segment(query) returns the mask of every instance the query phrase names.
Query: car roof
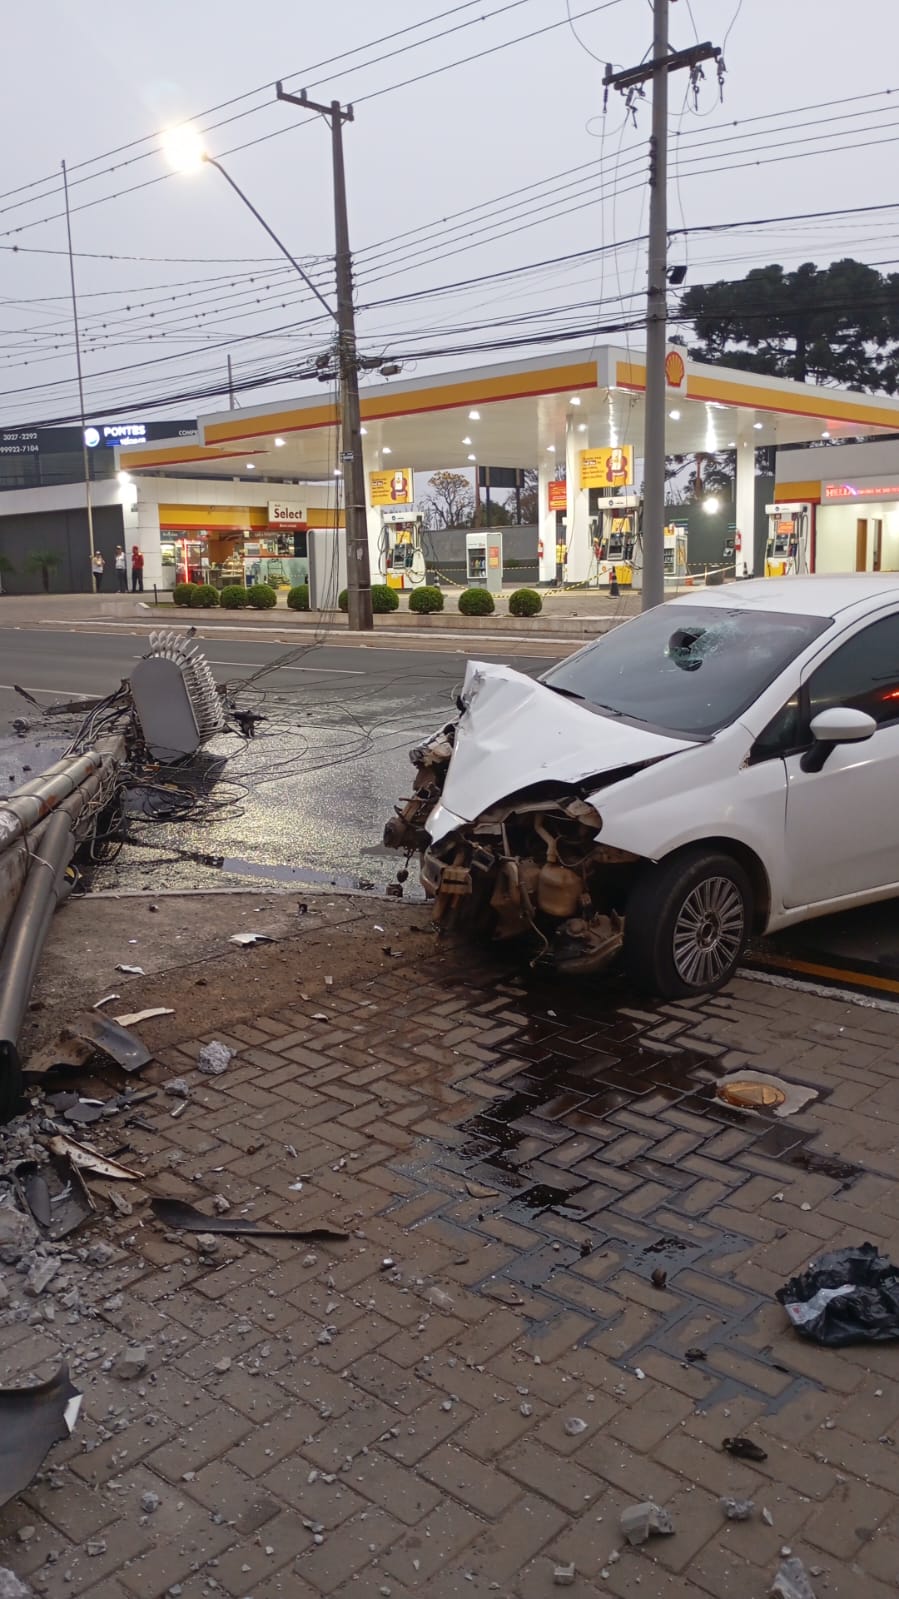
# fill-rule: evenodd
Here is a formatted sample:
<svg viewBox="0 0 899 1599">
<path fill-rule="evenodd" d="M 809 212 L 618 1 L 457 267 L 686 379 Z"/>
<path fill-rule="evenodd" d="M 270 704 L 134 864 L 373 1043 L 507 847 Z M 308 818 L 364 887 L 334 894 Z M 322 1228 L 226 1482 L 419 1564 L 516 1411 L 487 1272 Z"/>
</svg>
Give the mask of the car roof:
<svg viewBox="0 0 899 1599">
<path fill-rule="evenodd" d="M 845 573 L 734 581 L 728 584 L 679 594 L 670 604 L 722 606 L 731 609 L 775 611 L 800 615 L 831 617 L 853 607 L 862 607 L 869 602 L 887 603 L 894 598 L 899 602 L 899 573 L 889 574 Z"/>
</svg>

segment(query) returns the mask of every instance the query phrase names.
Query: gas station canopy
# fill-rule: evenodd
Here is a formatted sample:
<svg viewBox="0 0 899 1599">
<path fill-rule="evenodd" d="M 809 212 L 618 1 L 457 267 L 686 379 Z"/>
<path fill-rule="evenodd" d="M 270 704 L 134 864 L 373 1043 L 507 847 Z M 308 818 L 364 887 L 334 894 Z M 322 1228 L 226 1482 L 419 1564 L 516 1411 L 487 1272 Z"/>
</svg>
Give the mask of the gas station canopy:
<svg viewBox="0 0 899 1599">
<path fill-rule="evenodd" d="M 642 353 L 607 347 L 550 357 L 364 386 L 361 405 L 367 470 L 401 466 L 415 470 L 470 469 L 475 465 L 536 468 L 552 478 L 555 455 L 560 467 L 571 448 L 631 446 L 639 459 L 643 435 L 645 368 Z M 843 439 L 899 432 L 899 404 L 893 399 L 835 388 L 823 388 L 691 360 L 680 348 L 670 347 L 667 364 L 668 392 L 667 451 L 673 455 Z M 332 477 L 338 464 L 337 407 L 331 391 L 291 401 L 207 415 L 200 419 L 197 441 L 180 439 L 120 449 L 119 466 L 126 471 L 215 478 L 258 476 L 279 480 L 322 481 Z"/>
</svg>

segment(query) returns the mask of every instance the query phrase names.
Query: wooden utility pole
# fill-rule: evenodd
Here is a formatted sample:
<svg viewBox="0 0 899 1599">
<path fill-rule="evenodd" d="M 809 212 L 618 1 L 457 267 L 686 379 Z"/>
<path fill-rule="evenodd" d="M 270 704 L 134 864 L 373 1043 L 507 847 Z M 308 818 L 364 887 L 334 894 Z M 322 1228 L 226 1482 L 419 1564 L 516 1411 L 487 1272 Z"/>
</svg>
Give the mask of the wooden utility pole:
<svg viewBox="0 0 899 1599">
<path fill-rule="evenodd" d="M 629 109 L 634 95 L 648 80 L 652 85 L 652 127 L 650 145 L 650 203 L 647 302 L 644 446 L 644 485 L 642 519 L 642 609 L 650 609 L 664 600 L 664 535 L 667 294 L 667 215 L 668 79 L 670 72 L 687 67 L 694 76 L 704 60 L 721 59 L 721 50 L 707 42 L 679 52 L 671 52 L 668 44 L 669 0 L 652 0 L 654 24 L 652 60 L 638 67 L 615 73 L 609 65 L 603 79 L 606 90 L 614 87 L 627 95 Z"/>
</svg>

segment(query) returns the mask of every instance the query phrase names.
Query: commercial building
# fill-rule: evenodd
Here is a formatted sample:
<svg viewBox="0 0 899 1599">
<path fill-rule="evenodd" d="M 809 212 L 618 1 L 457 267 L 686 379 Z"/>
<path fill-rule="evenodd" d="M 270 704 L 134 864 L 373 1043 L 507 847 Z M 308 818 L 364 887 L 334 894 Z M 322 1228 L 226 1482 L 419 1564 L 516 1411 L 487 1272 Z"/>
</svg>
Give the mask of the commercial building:
<svg viewBox="0 0 899 1599">
<path fill-rule="evenodd" d="M 105 588 L 112 589 L 115 547 L 142 548 L 145 588 L 171 589 L 179 579 L 245 582 L 265 577 L 292 583 L 305 581 L 308 575 L 307 530 L 341 525 L 334 474 L 322 483 L 300 484 L 279 474 L 254 477 L 255 467 L 229 457 L 217 473 L 194 479 L 190 469 L 200 443 L 197 422 L 106 423 L 91 425 L 85 432 L 90 480 L 94 543 L 106 562 Z M 3 585 L 20 593 L 40 588 L 41 574 L 28 570 L 28 556 L 45 551 L 56 557 L 52 586 L 61 591 L 86 591 L 92 586 L 81 429 L 58 429 L 10 429 L 0 433 L 0 552 L 14 569 Z M 119 451 L 140 449 L 152 460 L 160 440 L 173 475 L 153 466 L 137 479 L 121 467 Z"/>
<path fill-rule="evenodd" d="M 361 400 L 366 474 L 369 485 L 368 532 L 373 578 L 385 574 L 385 524 L 413 505 L 424 486 L 422 475 L 437 468 L 474 473 L 476 468 L 538 469 L 539 574 L 542 581 L 586 582 L 596 577 L 613 535 L 625 540 L 641 485 L 645 366 L 641 354 L 621 347 L 593 348 L 555 356 L 365 386 Z M 823 436 L 847 440 L 899 432 L 899 403 L 890 398 L 811 386 L 693 361 L 673 346 L 666 365 L 668 392 L 667 450 L 672 457 L 731 451 L 736 463 L 732 530 L 739 559 L 751 571 L 764 571 L 766 522 L 755 514 L 771 493 L 770 482 L 757 493 L 757 450 L 813 443 Z M 222 480 L 234 461 L 261 477 L 278 471 L 297 481 L 326 482 L 334 473 L 339 457 L 338 414 L 333 400 L 312 396 L 201 417 L 196 442 L 120 447 L 119 462 L 139 482 L 151 473 L 189 470 L 196 481 Z"/>
<path fill-rule="evenodd" d="M 778 451 L 773 502 L 771 516 L 772 540 L 779 525 L 787 532 L 790 520 L 807 530 L 807 569 L 814 572 L 899 571 L 899 436 L 837 445 L 825 440 L 816 447 Z"/>
<path fill-rule="evenodd" d="M 601 579 L 617 552 L 632 543 L 642 472 L 645 367 L 642 355 L 627 348 L 597 347 L 554 356 L 364 386 L 361 399 L 371 565 L 374 581 L 386 575 L 391 530 L 408 516 L 434 468 L 477 474 L 538 470 L 538 580 L 584 583 Z M 114 543 L 142 546 L 147 584 L 169 585 L 179 572 L 207 572 L 219 581 L 276 563 L 288 582 L 301 572 L 305 529 L 339 527 L 340 442 L 335 401 L 317 394 L 203 416 L 189 435 L 168 423 L 171 436 L 161 439 L 152 423 L 143 438 L 102 436 L 92 450 L 113 453 L 118 474 L 94 485 L 100 544 L 108 564 Z M 728 452 L 736 464 L 732 510 L 722 509 L 716 536 L 722 547 L 729 538 L 737 570 L 765 571 L 767 526 L 763 511 L 772 487 L 758 479 L 758 450 L 778 450 L 800 478 L 799 446 L 899 434 L 899 402 L 891 398 L 811 386 L 693 361 L 673 346 L 667 356 L 667 452 L 682 457 Z M 0 494 L 0 554 L 55 537 L 66 551 L 68 587 L 88 587 L 84 483 L 50 484 L 42 481 Z M 821 523 L 834 553 L 821 558 L 845 562 L 844 536 Z M 880 560 L 887 559 L 893 524 L 886 509 L 880 520 Z M 865 560 L 875 560 L 875 529 L 866 548 Z M 841 472 L 850 470 L 848 442 L 841 453 Z"/>
</svg>

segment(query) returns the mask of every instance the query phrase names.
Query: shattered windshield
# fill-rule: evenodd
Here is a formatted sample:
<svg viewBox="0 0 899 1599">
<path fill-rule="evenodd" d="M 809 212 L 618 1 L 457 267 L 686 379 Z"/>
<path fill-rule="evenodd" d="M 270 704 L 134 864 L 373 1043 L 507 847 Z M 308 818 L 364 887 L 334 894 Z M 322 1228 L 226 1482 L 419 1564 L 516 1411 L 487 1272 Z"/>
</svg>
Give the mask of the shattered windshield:
<svg viewBox="0 0 899 1599">
<path fill-rule="evenodd" d="M 738 718 L 759 695 L 830 623 L 829 618 L 705 605 L 699 606 L 662 604 L 607 634 L 546 673 L 542 680 L 552 690 L 584 701 L 601 710 L 649 724 L 673 733 L 709 736 Z"/>
</svg>

